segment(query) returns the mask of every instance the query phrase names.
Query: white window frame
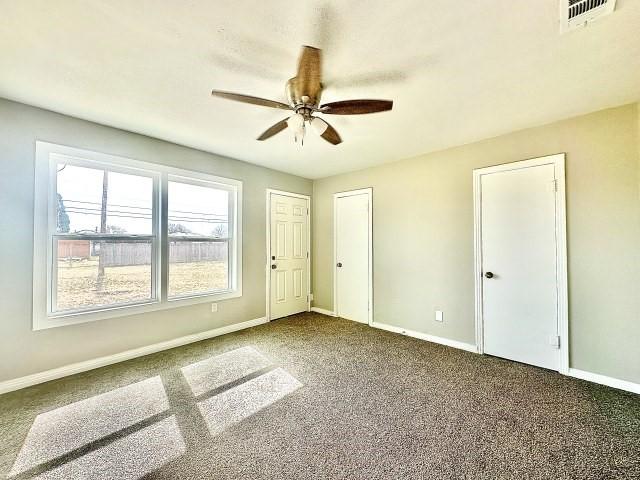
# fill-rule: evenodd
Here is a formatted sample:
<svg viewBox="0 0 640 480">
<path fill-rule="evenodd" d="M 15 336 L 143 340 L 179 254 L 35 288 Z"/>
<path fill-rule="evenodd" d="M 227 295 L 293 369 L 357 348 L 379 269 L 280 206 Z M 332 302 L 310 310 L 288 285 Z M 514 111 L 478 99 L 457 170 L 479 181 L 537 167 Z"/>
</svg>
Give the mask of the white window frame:
<svg viewBox="0 0 640 480">
<path fill-rule="evenodd" d="M 233 292 L 237 285 L 235 281 L 237 268 L 235 260 L 236 256 L 235 253 L 237 246 L 234 240 L 237 235 L 237 225 L 234 213 L 236 209 L 237 200 L 236 189 L 232 186 L 228 184 L 223 184 L 218 181 L 207 180 L 199 178 L 193 176 L 193 172 L 188 176 L 180 176 L 173 174 L 167 175 L 167 183 L 171 181 L 198 186 L 210 187 L 229 192 L 228 213 L 228 230 L 226 239 L 217 238 L 213 236 L 185 237 L 173 236 L 167 232 L 167 245 L 173 239 L 187 242 L 192 241 L 221 241 L 223 240 L 228 242 L 228 288 L 224 290 L 214 290 L 181 295 L 170 297 L 167 290 L 166 297 L 169 302 L 179 302 L 182 300 L 203 297 L 209 298 L 212 295 L 223 295 Z M 166 285 L 167 289 L 169 284 L 167 279 Z M 166 187 L 163 191 L 169 191 Z"/>
<path fill-rule="evenodd" d="M 242 182 L 201 172 L 180 169 L 87 150 L 40 141 L 36 141 L 36 154 L 34 192 L 33 312 L 32 319 L 32 330 L 38 330 L 173 308 L 202 303 L 219 301 L 242 296 L 242 203 Z M 52 303 L 55 262 L 53 248 L 53 235 L 64 236 L 56 233 L 56 194 L 57 164 L 60 159 L 75 165 L 93 167 L 102 165 L 112 171 L 139 174 L 153 178 L 153 226 L 151 235 L 105 235 L 110 239 L 152 239 L 152 298 L 148 301 L 62 312 L 54 312 Z M 170 177 L 185 181 L 222 188 L 229 191 L 229 290 L 168 298 L 168 206 L 167 184 Z M 91 235 L 92 240 L 99 237 Z"/>
<path fill-rule="evenodd" d="M 86 158 L 52 152 L 49 156 L 49 171 L 48 206 L 47 210 L 48 222 L 46 246 L 47 250 L 47 315 L 55 318 L 94 312 L 98 310 L 134 306 L 158 302 L 159 297 L 159 288 L 160 245 L 159 238 L 160 226 L 159 203 L 160 173 L 140 168 L 126 167 L 120 164 L 91 160 Z M 54 237 L 61 239 L 98 241 L 103 240 L 110 240 L 151 241 L 151 298 L 145 300 L 119 303 L 101 307 L 83 307 L 76 309 L 61 311 L 57 311 L 56 300 L 57 295 L 52 294 L 57 290 L 57 277 L 58 263 L 54 247 L 55 241 Z M 152 196 L 152 229 L 150 234 L 60 234 L 56 232 L 57 228 L 57 181 L 58 165 L 61 161 L 70 165 L 89 168 L 104 168 L 110 172 L 135 175 L 151 178 L 153 183 Z"/>
</svg>

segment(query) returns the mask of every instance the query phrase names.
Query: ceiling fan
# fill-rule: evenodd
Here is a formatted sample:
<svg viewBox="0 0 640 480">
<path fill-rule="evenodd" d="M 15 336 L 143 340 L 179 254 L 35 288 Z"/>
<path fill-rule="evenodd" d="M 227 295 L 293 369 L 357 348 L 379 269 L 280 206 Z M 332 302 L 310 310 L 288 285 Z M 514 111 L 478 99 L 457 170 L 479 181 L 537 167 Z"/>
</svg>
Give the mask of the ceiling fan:
<svg viewBox="0 0 640 480">
<path fill-rule="evenodd" d="M 298 64 L 297 75 L 286 82 L 286 94 L 289 104 L 276 101 L 240 94 L 225 91 L 213 90 L 212 95 L 218 97 L 250 104 L 293 111 L 293 115 L 273 125 L 260 135 L 257 140 L 263 141 L 275 135 L 288 127 L 294 131 L 296 141 L 303 141 L 307 123 L 311 126 L 312 130 L 325 140 L 334 145 L 341 143 L 342 139 L 334 128 L 316 114 L 352 115 L 373 113 L 391 110 L 394 102 L 387 100 L 376 100 L 364 99 L 333 102 L 320 105 L 320 99 L 323 88 L 321 80 L 321 49 L 303 45 Z"/>
</svg>

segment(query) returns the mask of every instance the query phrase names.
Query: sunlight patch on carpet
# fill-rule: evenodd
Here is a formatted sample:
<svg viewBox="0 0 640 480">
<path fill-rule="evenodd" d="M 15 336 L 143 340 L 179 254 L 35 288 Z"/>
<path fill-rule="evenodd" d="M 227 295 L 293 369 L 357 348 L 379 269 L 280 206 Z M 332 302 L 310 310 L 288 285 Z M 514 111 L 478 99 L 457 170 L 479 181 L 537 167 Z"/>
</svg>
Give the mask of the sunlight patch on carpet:
<svg viewBox="0 0 640 480">
<path fill-rule="evenodd" d="M 13 476 L 69 453 L 79 448 L 168 410 L 169 404 L 163 384 L 159 375 L 136 383 L 115 389 L 41 414 L 37 416 L 29 432 L 10 473 Z"/>
<path fill-rule="evenodd" d="M 184 367 L 181 370 L 194 395 L 198 396 L 244 377 L 271 365 L 271 361 L 253 348 L 246 346 L 218 355 Z"/>
<path fill-rule="evenodd" d="M 185 453 L 186 447 L 182 437 L 175 417 L 171 416 L 69 462 L 35 477 L 42 480 L 52 480 L 56 479 L 65 480 L 73 479 L 94 480 L 110 479 L 127 480 L 139 479 Z"/>
<path fill-rule="evenodd" d="M 198 403 L 198 407 L 212 435 L 217 435 L 229 427 L 240 422 L 291 393 L 303 386 L 300 382 L 280 367 Z"/>
</svg>

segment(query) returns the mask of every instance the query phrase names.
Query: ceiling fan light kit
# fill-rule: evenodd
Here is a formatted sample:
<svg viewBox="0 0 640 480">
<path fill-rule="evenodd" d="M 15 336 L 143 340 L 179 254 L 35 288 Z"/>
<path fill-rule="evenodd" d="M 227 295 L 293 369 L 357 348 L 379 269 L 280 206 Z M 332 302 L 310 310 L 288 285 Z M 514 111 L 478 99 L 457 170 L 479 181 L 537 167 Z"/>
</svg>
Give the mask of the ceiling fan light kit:
<svg viewBox="0 0 640 480">
<path fill-rule="evenodd" d="M 303 46 L 298 65 L 297 75 L 286 82 L 285 93 L 290 104 L 226 91 L 213 90 L 212 95 L 221 98 L 256 105 L 293 111 L 293 115 L 273 125 L 259 136 L 258 140 L 263 141 L 288 128 L 294 132 L 295 140 L 302 143 L 306 130 L 306 124 L 310 125 L 312 131 L 331 144 L 336 145 L 342 142 L 338 132 L 327 122 L 315 115 L 320 114 L 350 115 L 374 113 L 392 110 L 393 102 L 389 100 L 352 100 L 333 102 L 320 105 L 320 100 L 323 88 L 321 81 L 321 50 L 313 47 Z"/>
<path fill-rule="evenodd" d="M 305 119 L 303 115 L 298 112 L 287 119 L 286 122 L 289 129 L 293 131 L 296 142 L 297 142 L 299 138 L 302 144 L 305 132 Z"/>
</svg>

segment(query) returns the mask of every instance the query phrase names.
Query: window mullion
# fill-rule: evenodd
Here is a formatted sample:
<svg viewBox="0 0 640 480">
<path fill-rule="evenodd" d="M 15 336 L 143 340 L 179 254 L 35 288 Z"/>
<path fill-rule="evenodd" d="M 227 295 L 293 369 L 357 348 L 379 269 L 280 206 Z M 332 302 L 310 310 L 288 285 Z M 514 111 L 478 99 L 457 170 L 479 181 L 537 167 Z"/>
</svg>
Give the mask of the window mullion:
<svg viewBox="0 0 640 480">
<path fill-rule="evenodd" d="M 168 219 L 168 174 L 162 173 L 160 180 L 159 215 L 159 236 L 158 236 L 160 244 L 159 254 L 160 270 L 159 274 L 160 282 L 160 302 L 166 302 L 168 298 L 169 264 L 169 248 Z"/>
<path fill-rule="evenodd" d="M 162 264 L 160 257 L 161 242 L 159 238 L 160 232 L 160 219 L 159 219 L 161 187 L 161 175 L 157 174 L 153 178 L 152 208 L 152 212 L 151 216 L 152 220 L 151 260 L 151 286 L 152 290 L 151 295 L 155 301 L 160 301 L 161 297 L 160 288 L 160 271 Z"/>
</svg>

